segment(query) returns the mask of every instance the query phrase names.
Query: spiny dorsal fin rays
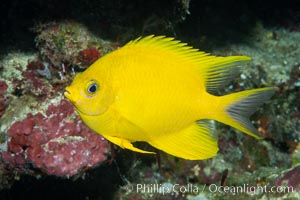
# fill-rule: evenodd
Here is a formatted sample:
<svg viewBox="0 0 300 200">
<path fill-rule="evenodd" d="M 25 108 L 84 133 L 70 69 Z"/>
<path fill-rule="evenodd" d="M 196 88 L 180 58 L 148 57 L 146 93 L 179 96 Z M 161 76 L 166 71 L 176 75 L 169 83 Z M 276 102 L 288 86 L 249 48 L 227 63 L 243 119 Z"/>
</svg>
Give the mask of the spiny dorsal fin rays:
<svg viewBox="0 0 300 200">
<path fill-rule="evenodd" d="M 179 40 L 175 40 L 175 39 L 171 37 L 159 36 L 150 35 L 145 37 L 140 37 L 127 43 L 124 47 L 129 47 L 143 45 L 141 46 L 146 46 L 154 48 L 154 47 L 158 49 L 169 50 L 176 53 L 190 57 L 193 56 L 197 57 L 201 55 L 198 54 L 204 54 L 204 52 L 200 52 L 199 50 L 187 45 L 187 43 L 183 43 Z"/>
<path fill-rule="evenodd" d="M 205 85 L 208 92 L 213 92 L 220 87 L 225 85 L 231 81 L 239 72 L 238 67 L 239 64 L 251 60 L 251 58 L 244 56 L 234 56 L 222 57 L 212 56 L 207 53 L 199 51 L 199 50 L 187 45 L 187 43 L 180 43 L 182 42 L 171 37 L 149 35 L 145 37 L 140 37 L 127 43 L 125 47 L 135 47 L 139 46 L 155 48 L 159 51 L 168 51 L 180 56 L 182 60 L 185 60 L 189 62 L 195 64 L 192 66 L 196 66 L 196 70 L 201 78 L 205 81 Z"/>
</svg>

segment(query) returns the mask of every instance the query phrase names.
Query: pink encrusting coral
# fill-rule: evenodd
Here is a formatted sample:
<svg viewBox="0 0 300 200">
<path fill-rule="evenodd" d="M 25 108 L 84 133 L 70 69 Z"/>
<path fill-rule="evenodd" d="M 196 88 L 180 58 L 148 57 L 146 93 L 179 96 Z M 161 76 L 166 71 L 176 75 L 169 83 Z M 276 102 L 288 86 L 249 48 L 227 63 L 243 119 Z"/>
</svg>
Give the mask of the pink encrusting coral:
<svg viewBox="0 0 300 200">
<path fill-rule="evenodd" d="M 83 124 L 79 117 L 74 115 L 74 110 L 72 105 L 66 100 L 62 100 L 58 105 L 50 105 L 47 110 L 45 116 L 40 112 L 34 115 L 30 114 L 27 115 L 26 119 L 13 123 L 8 130 L 8 135 L 10 139 L 8 143 L 8 150 L 2 153 L 2 159 L 10 166 L 15 168 L 24 169 L 26 168 L 26 164 L 32 164 L 33 166 L 50 175 L 63 176 L 71 176 L 76 174 L 83 170 L 97 165 L 106 160 L 106 154 L 108 150 L 108 143 L 103 138 L 103 137 L 93 132 Z"/>
<path fill-rule="evenodd" d="M 292 191 L 300 191 L 300 166 L 297 166 L 292 169 L 286 172 L 282 177 L 277 180 L 276 185 L 279 186 L 286 186 L 291 187 L 289 188 L 294 190 Z"/>
<path fill-rule="evenodd" d="M 9 103 L 10 99 L 6 96 L 8 86 L 5 81 L 0 81 L 0 117 L 2 116 L 6 108 Z"/>
<path fill-rule="evenodd" d="M 42 80 L 42 76 L 39 72 L 44 67 L 43 63 L 42 63 L 38 61 L 31 61 L 27 63 L 26 70 L 22 73 L 24 77 L 24 85 L 25 85 L 24 89 L 25 89 L 24 93 L 30 93 L 41 98 L 39 99 L 42 100 L 49 97 L 50 96 L 52 86 L 43 79 Z M 48 75 L 43 75 L 46 76 Z"/>
<path fill-rule="evenodd" d="M 87 67 L 90 65 L 99 58 L 101 57 L 101 55 L 100 51 L 96 48 L 92 47 L 93 48 L 88 48 L 83 50 L 79 52 L 78 59 L 78 60 L 81 64 L 82 66 Z"/>
</svg>

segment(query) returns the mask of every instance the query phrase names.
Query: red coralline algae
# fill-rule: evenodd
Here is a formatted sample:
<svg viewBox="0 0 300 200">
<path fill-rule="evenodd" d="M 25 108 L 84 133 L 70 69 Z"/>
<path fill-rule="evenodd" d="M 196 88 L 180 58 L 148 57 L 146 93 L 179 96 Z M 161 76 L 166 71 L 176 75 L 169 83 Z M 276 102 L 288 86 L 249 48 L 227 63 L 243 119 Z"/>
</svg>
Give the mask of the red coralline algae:
<svg viewBox="0 0 300 200">
<path fill-rule="evenodd" d="M 0 81 L 0 117 L 2 116 L 6 108 L 9 103 L 10 100 L 9 99 L 6 95 L 8 86 L 5 81 Z"/>
<path fill-rule="evenodd" d="M 36 97 L 38 97 L 37 101 L 42 101 L 48 98 L 53 98 L 53 87 L 47 79 L 51 76 L 51 74 L 47 75 L 48 74 L 40 74 L 44 72 L 44 68 L 46 67 L 48 69 L 42 62 L 36 61 L 29 61 L 26 67 L 26 70 L 22 72 L 23 79 L 18 79 L 14 78 L 12 81 L 13 87 L 15 91 L 14 92 L 17 96 L 30 94 Z"/>
<path fill-rule="evenodd" d="M 32 62 L 29 62 L 26 68 L 26 70 L 23 74 L 23 75 L 25 79 L 29 84 L 32 89 L 36 91 L 42 90 L 42 88 L 47 87 L 44 85 L 46 85 L 40 78 L 38 73 L 37 70 L 43 67 L 42 63 L 40 62 L 34 61 L 30 61 Z"/>
<path fill-rule="evenodd" d="M 101 54 L 99 50 L 95 48 L 87 48 L 89 49 L 85 49 L 79 52 L 78 60 L 81 64 L 83 67 L 87 67 L 95 61 L 101 56 Z"/>
<path fill-rule="evenodd" d="M 1 94 L 5 93 L 8 87 L 5 81 L 0 81 L 0 94 Z"/>
<path fill-rule="evenodd" d="M 284 174 L 281 178 L 277 180 L 276 185 L 279 186 L 286 186 L 293 187 L 293 190 L 296 191 L 300 191 L 300 166 L 296 166 L 296 167 L 290 170 Z"/>
<path fill-rule="evenodd" d="M 8 135 L 10 139 L 8 143 L 8 151 L 2 153 L 2 158 L 5 163 L 12 167 L 17 168 L 26 169 L 26 164 L 31 163 L 33 166 L 50 175 L 63 176 L 71 176 L 76 174 L 83 170 L 97 165 L 106 160 L 106 154 L 108 150 L 108 143 L 99 135 L 90 130 L 87 126 L 83 124 L 79 117 L 75 117 L 75 121 L 70 119 L 74 117 L 74 110 L 72 105 L 66 100 L 62 100 L 58 106 L 50 105 L 47 110 L 45 115 L 38 113 L 36 115 L 28 114 L 25 120 L 15 122 L 8 130 Z"/>
</svg>

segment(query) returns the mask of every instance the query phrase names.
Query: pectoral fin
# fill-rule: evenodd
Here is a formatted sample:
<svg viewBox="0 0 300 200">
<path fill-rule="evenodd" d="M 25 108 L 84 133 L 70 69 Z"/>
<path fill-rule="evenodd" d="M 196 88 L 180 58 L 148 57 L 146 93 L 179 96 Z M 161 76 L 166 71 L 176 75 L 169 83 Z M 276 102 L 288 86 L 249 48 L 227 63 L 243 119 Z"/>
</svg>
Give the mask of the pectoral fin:
<svg viewBox="0 0 300 200">
<path fill-rule="evenodd" d="M 156 154 L 153 152 L 145 151 L 137 148 L 133 146 L 131 142 L 125 139 L 120 138 L 116 137 L 108 136 L 103 135 L 103 137 L 104 137 L 111 142 L 119 146 L 124 149 L 128 149 L 136 152 L 143 153 Z"/>
</svg>

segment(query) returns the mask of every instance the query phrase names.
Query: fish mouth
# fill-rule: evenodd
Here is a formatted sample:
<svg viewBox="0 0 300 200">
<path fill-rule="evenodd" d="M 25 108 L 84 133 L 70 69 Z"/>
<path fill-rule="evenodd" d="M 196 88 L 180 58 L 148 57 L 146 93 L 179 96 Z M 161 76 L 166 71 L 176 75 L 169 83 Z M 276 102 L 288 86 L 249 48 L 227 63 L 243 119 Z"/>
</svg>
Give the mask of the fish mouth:
<svg viewBox="0 0 300 200">
<path fill-rule="evenodd" d="M 72 102 L 74 102 L 73 98 L 72 100 L 72 95 L 69 89 L 67 88 L 66 87 L 64 94 L 65 97 Z"/>
</svg>

